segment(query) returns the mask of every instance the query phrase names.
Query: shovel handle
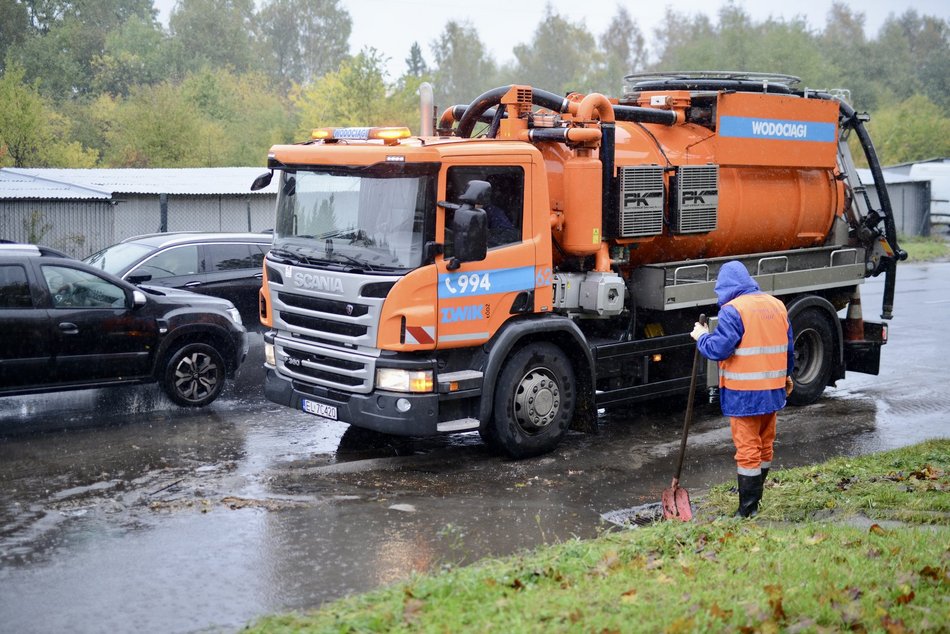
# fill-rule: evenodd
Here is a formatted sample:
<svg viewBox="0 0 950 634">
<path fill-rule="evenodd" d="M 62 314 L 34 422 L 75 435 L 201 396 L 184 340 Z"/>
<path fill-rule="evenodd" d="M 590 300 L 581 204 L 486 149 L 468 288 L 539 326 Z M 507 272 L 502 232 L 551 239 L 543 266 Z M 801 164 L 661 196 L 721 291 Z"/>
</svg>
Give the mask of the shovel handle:
<svg viewBox="0 0 950 634">
<path fill-rule="evenodd" d="M 700 354 L 697 345 L 694 350 L 693 365 L 692 365 L 690 385 L 688 396 L 687 406 L 680 449 L 675 474 L 673 480 L 675 489 L 680 477 L 684 460 L 689 428 L 691 423 L 699 363 Z M 705 314 L 699 315 L 699 323 L 703 325 L 707 324 L 707 318 Z"/>
</svg>

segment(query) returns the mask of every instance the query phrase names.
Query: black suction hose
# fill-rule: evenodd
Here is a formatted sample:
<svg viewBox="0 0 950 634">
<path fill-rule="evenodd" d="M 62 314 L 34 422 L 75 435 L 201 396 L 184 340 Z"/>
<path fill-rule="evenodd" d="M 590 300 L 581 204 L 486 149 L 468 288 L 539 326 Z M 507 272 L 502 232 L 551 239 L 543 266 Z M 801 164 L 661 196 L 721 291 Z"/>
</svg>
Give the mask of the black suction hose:
<svg viewBox="0 0 950 634">
<path fill-rule="evenodd" d="M 863 123 L 851 106 L 839 99 L 839 107 L 845 124 L 853 129 L 857 135 L 866 157 L 871 171 L 883 215 L 885 237 L 895 255 L 886 262 L 885 277 L 885 283 L 882 306 L 882 319 L 889 319 L 893 318 L 893 308 L 896 280 L 896 271 L 897 261 L 907 259 L 907 253 L 899 248 L 897 241 L 897 233 L 891 204 L 878 158 L 869 135 Z M 822 94 L 822 98 L 833 99 L 830 95 Z"/>
<path fill-rule="evenodd" d="M 511 85 L 492 89 L 479 96 L 469 105 L 460 119 L 456 131 L 457 135 L 465 138 L 470 137 L 475 125 L 489 108 L 499 105 L 503 96 L 511 89 Z M 568 101 L 564 98 L 543 90 L 532 89 L 532 104 L 561 113 L 568 111 Z"/>
</svg>

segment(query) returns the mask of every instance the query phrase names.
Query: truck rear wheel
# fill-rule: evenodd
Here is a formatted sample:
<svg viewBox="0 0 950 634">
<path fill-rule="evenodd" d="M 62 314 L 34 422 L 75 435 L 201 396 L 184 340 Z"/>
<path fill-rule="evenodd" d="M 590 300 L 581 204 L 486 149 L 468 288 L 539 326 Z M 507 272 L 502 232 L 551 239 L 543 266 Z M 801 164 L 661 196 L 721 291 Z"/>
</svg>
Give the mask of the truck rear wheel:
<svg viewBox="0 0 950 634">
<path fill-rule="evenodd" d="M 542 454 L 555 448 L 568 430 L 576 404 L 576 389 L 573 369 L 570 361 L 561 349 L 551 343 L 533 343 L 522 348 L 511 357 L 500 374 L 496 385 L 493 416 L 484 435 L 491 444 L 515 459 Z"/>
<path fill-rule="evenodd" d="M 828 384 L 832 370 L 832 357 L 835 349 L 834 345 L 835 339 L 830 321 L 821 312 L 813 308 L 808 308 L 793 316 L 792 325 L 794 336 L 794 366 L 793 379 L 796 386 L 788 399 L 790 405 L 806 405 L 817 401 Z"/>
</svg>

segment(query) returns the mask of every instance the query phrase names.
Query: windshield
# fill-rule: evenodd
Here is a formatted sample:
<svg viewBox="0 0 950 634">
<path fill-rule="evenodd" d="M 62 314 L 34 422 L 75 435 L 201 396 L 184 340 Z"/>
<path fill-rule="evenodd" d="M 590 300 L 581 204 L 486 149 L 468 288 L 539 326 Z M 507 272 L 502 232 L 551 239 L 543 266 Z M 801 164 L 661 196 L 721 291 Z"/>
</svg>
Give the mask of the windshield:
<svg viewBox="0 0 950 634">
<path fill-rule="evenodd" d="M 321 168 L 283 172 L 278 198 L 274 247 L 278 255 L 283 250 L 306 260 L 330 261 L 371 271 L 377 269 L 410 269 L 420 266 L 427 233 L 435 230 L 426 226 L 426 218 L 434 219 L 436 165 L 413 163 L 386 163 L 367 167 L 345 168 Z"/>
<path fill-rule="evenodd" d="M 148 254 L 155 250 L 155 247 L 134 243 L 120 243 L 102 250 L 86 258 L 84 262 L 114 275 L 121 276 L 135 263 Z"/>
</svg>

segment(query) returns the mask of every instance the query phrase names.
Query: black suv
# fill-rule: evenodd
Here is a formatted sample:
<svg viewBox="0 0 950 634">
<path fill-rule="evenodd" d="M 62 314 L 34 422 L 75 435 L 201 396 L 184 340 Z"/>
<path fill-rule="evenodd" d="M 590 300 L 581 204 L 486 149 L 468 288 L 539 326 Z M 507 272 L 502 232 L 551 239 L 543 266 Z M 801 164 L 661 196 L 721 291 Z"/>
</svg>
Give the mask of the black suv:
<svg viewBox="0 0 950 634">
<path fill-rule="evenodd" d="M 272 242 L 272 234 L 193 232 L 174 232 L 144 235 L 129 238 L 85 258 L 85 262 L 135 284 L 147 282 L 151 285 L 184 289 L 229 300 L 237 307 L 247 328 L 256 328 L 259 324 L 259 294 L 263 270 L 263 259 Z"/>
<path fill-rule="evenodd" d="M 135 286 L 49 248 L 30 245 L 0 244 L 0 396 L 36 393 L 158 381 L 171 400 L 182 406 L 204 406 L 215 400 L 223 388 L 226 375 L 231 378 L 246 356 L 249 343 L 237 309 L 228 301 L 177 290 Z"/>
</svg>

